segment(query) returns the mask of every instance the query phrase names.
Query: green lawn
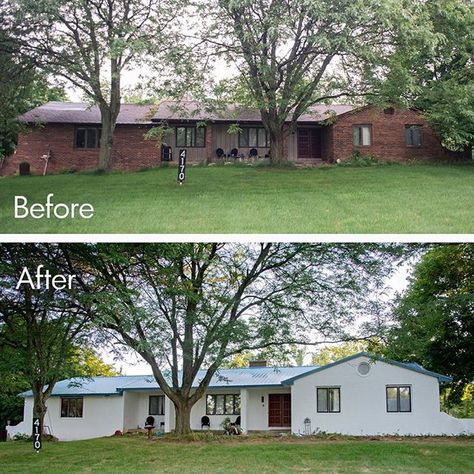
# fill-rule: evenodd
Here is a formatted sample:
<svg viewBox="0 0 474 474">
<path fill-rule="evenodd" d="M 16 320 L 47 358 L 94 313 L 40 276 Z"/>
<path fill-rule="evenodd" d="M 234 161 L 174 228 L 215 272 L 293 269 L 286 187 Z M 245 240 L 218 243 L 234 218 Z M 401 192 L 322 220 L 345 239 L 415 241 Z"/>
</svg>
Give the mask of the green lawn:
<svg viewBox="0 0 474 474">
<path fill-rule="evenodd" d="M 17 473 L 113 473 L 216 473 L 299 473 L 303 472 L 334 473 L 404 473 L 474 473 L 474 440 L 418 440 L 382 441 L 356 440 L 352 441 L 272 440 L 233 440 L 218 442 L 172 443 L 159 440 L 150 442 L 143 438 L 104 438 L 97 440 L 44 444 L 43 450 L 38 456 L 33 452 L 31 443 L 23 442 L 0 443 L 0 472 Z"/>
<path fill-rule="evenodd" d="M 291 169 L 253 168 L 233 166 L 219 167 L 188 167 L 186 184 L 180 188 L 176 182 L 177 169 L 166 168 L 128 174 L 95 175 L 91 174 L 0 178 L 0 233 L 289 233 L 293 234 L 322 233 L 474 233 L 474 165 L 427 165 L 417 164 L 367 167 L 338 167 L 307 169 Z M 95 216 L 89 220 L 28 219 L 14 220 L 13 215 L 13 200 L 15 195 L 25 195 L 30 202 L 45 202 L 47 193 L 54 193 L 53 202 L 89 202 L 95 207 Z"/>
</svg>

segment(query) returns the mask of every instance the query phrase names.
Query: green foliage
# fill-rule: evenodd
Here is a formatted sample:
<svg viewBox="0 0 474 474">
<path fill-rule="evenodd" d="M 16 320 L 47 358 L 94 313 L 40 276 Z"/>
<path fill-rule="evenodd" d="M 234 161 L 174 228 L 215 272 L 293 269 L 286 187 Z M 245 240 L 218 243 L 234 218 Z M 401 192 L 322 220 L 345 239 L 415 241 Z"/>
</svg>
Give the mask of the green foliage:
<svg viewBox="0 0 474 474">
<path fill-rule="evenodd" d="M 474 244 L 453 245 L 438 245 L 425 255 L 417 267 L 407 293 L 400 298 L 394 315 L 396 326 L 390 333 L 388 348 L 388 354 L 399 360 L 415 360 L 430 370 L 452 376 L 454 380 L 447 399 L 449 403 L 459 402 L 467 387 L 474 379 Z"/>
<path fill-rule="evenodd" d="M 441 409 L 446 412 L 455 417 L 460 418 L 474 418 L 474 384 L 467 384 L 461 397 L 457 397 L 454 401 L 450 398 L 451 389 L 446 389 L 441 399 Z"/>
<path fill-rule="evenodd" d="M 178 2 L 167 0 L 156 2 L 144 2 L 140 0 L 120 0 L 108 2 L 96 2 L 92 0 L 16 0 L 12 5 L 12 16 L 16 28 L 20 30 L 19 37 L 23 54 L 40 65 L 44 71 L 57 77 L 61 77 L 83 92 L 90 102 L 99 106 L 102 128 L 98 169 L 106 172 L 110 165 L 111 149 L 117 118 L 120 111 L 123 73 L 133 66 L 138 67 L 145 63 L 161 60 L 169 48 L 176 48 L 178 43 L 175 26 L 181 21 L 178 13 L 188 3 L 184 0 Z M 22 25 L 35 25 L 31 29 Z"/>
<path fill-rule="evenodd" d="M 0 77 L 9 79 L 0 81 L 0 167 L 2 159 L 12 154 L 16 147 L 17 135 L 21 128 L 16 119 L 20 115 L 33 108 L 53 100 L 64 100 L 66 96 L 64 86 L 50 83 L 48 76 L 39 72 L 36 66 L 29 58 L 25 58 L 20 54 L 21 46 L 10 27 L 7 16 L 9 10 L 4 1 L 0 1 L 0 24 L 8 27 L 0 29 Z"/>
<path fill-rule="evenodd" d="M 337 166 L 356 167 L 368 167 L 378 165 L 380 164 L 379 160 L 376 156 L 363 154 L 360 150 L 355 150 L 351 156 L 348 161 L 337 161 Z"/>
<path fill-rule="evenodd" d="M 71 359 L 76 350 L 76 345 L 81 343 L 89 322 L 90 297 L 81 293 L 80 274 L 79 269 L 74 269 L 66 250 L 57 245 L 43 244 L 0 244 L 0 369 L 8 374 L 14 374 L 15 379 L 26 385 L 33 391 L 34 401 L 34 414 L 43 419 L 46 411 L 46 402 L 58 380 L 67 377 Z M 51 274 L 76 275 L 70 288 L 60 290 L 52 287 L 38 286 L 33 287 L 26 283 L 18 285 L 22 273 L 25 267 L 34 275 L 39 264 Z M 13 394 L 11 388 L 6 395 Z"/>
<path fill-rule="evenodd" d="M 248 367 L 251 360 L 264 360 L 267 362 L 267 366 L 280 367 L 287 367 L 300 366 L 304 365 L 304 358 L 308 351 L 306 347 L 292 344 L 275 347 L 269 347 L 256 351 L 244 351 L 235 355 L 223 363 L 221 367 L 230 368 L 243 368 Z"/>
<path fill-rule="evenodd" d="M 19 393 L 31 389 L 31 383 L 26 372 L 16 364 L 12 362 L 8 349 L 5 354 L 0 355 L 0 378 L 3 382 L 0 386 L 0 428 L 6 425 L 8 419 L 14 425 L 21 421 L 23 417 L 24 398 L 18 396 Z M 59 377 L 63 378 L 82 377 L 86 378 L 96 376 L 108 376 L 119 375 L 119 372 L 111 365 L 104 362 L 93 348 L 86 346 L 78 346 L 71 351 L 71 354 L 67 360 L 63 362 L 64 369 Z"/>
<path fill-rule="evenodd" d="M 360 316 L 380 311 L 375 295 L 383 288 L 383 280 L 393 269 L 393 263 L 404 257 L 404 247 L 395 245 L 267 244 L 184 243 L 135 245 L 123 244 L 74 245 L 70 249 L 80 266 L 87 269 L 90 289 L 103 288 L 101 292 L 93 291 L 95 323 L 112 332 L 127 346 L 137 352 L 150 364 L 155 378 L 163 391 L 174 403 L 177 415 L 177 434 L 190 433 L 189 418 L 190 408 L 203 396 L 212 378 L 225 361 L 242 352 L 289 345 L 317 344 L 320 337 L 326 340 L 348 340 L 352 323 Z M 191 387 L 197 371 L 205 368 L 205 374 L 193 392 Z M 165 379 L 165 371 L 171 375 Z"/>
<path fill-rule="evenodd" d="M 373 354 L 377 354 L 381 353 L 381 348 L 380 341 L 374 337 L 368 340 L 352 341 L 345 342 L 337 345 L 326 346 L 316 351 L 312 356 L 312 365 L 323 366 L 343 358 L 362 352 L 369 352 Z"/>
<path fill-rule="evenodd" d="M 381 89 L 381 95 L 404 105 L 418 108 L 431 123 L 440 135 L 444 144 L 453 150 L 463 150 L 474 146 L 474 72 L 472 59 L 474 52 L 474 6 L 470 0 L 434 0 L 427 2 L 419 2 L 415 18 L 420 28 L 408 31 L 407 27 L 399 29 L 397 45 L 395 52 L 386 65 L 388 72 Z"/>
<path fill-rule="evenodd" d="M 119 371 L 115 369 L 113 365 L 105 363 L 94 348 L 86 346 L 82 346 L 74 349 L 68 361 L 65 378 L 80 377 L 89 378 L 87 377 L 102 376 L 111 376 L 120 375 Z"/>
<path fill-rule="evenodd" d="M 29 435 L 20 433 L 18 433 L 13 436 L 13 441 L 24 441 L 24 442 L 33 440 L 31 439 L 33 438 Z"/>
<path fill-rule="evenodd" d="M 222 25 L 226 24 L 226 34 L 220 36 L 215 51 L 228 63 L 233 63 L 240 73 L 236 79 L 223 81 L 218 84 L 215 95 L 219 99 L 231 100 L 260 108 L 265 128 L 270 132 L 271 146 L 270 156 L 273 161 L 285 160 L 283 140 L 288 132 L 284 125 L 289 122 L 294 129 L 300 116 L 313 104 L 330 102 L 342 97 L 362 97 L 372 92 L 371 82 L 365 79 L 367 70 L 376 70 L 395 44 L 394 32 L 400 22 L 408 22 L 414 8 L 402 0 L 342 1 L 335 5 L 333 0 L 295 2 L 291 0 L 261 0 L 256 8 L 253 2 L 245 0 L 212 1 L 203 0 L 197 3 L 201 6 L 201 14 L 206 17 L 204 38 L 215 46 L 215 32 L 222 30 Z"/>
</svg>

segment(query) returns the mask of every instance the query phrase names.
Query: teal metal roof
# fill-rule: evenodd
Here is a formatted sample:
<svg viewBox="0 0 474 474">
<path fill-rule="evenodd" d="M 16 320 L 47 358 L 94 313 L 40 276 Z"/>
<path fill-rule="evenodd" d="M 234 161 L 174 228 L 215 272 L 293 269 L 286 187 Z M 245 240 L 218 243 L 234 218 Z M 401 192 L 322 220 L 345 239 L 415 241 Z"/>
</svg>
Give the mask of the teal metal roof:
<svg viewBox="0 0 474 474">
<path fill-rule="evenodd" d="M 209 387 L 211 389 L 258 387 L 275 387 L 285 385 L 292 385 L 295 380 L 327 369 L 362 356 L 417 372 L 425 375 L 437 378 L 440 383 L 451 383 L 453 378 L 424 369 L 418 363 L 404 363 L 395 361 L 364 352 L 359 353 L 320 367 L 313 366 L 291 367 L 258 367 L 227 369 L 220 369 L 212 378 Z M 89 396 L 93 395 L 114 396 L 121 396 L 124 391 L 161 390 L 152 374 L 144 376 L 124 376 L 81 378 L 69 379 L 58 382 L 53 389 L 52 396 Z M 192 386 L 196 387 L 205 374 L 205 370 L 200 370 Z M 27 397 L 32 396 L 32 391 L 22 392 L 21 396 Z M 168 383 L 172 383 L 169 372 L 165 377 Z"/>
<path fill-rule="evenodd" d="M 121 395 L 124 391 L 143 390 L 160 390 L 156 381 L 152 375 L 146 376 L 124 376 L 81 378 L 69 379 L 58 382 L 53 389 L 52 396 L 67 396 L 114 395 Z M 314 370 L 314 366 L 305 367 L 286 367 L 282 368 L 268 367 L 259 367 L 228 369 L 221 369 L 213 377 L 208 388 L 233 388 L 282 386 L 283 380 Z M 197 386 L 205 374 L 205 370 L 200 370 L 192 386 Z M 20 394 L 25 397 L 32 396 L 32 392 L 28 391 Z M 170 374 L 164 374 L 167 381 L 171 383 Z"/>
<path fill-rule="evenodd" d="M 450 383 L 454 380 L 451 377 L 427 370 L 420 365 L 414 362 L 405 363 L 396 361 L 365 352 L 361 352 L 356 354 L 355 354 L 336 361 L 327 365 L 315 368 L 303 374 L 299 374 L 288 379 L 282 382 L 285 385 L 292 385 L 294 381 L 305 376 L 325 370 L 332 367 L 360 357 L 366 357 L 376 361 L 378 361 L 393 365 L 426 375 L 434 377 L 438 379 L 439 383 Z"/>
</svg>

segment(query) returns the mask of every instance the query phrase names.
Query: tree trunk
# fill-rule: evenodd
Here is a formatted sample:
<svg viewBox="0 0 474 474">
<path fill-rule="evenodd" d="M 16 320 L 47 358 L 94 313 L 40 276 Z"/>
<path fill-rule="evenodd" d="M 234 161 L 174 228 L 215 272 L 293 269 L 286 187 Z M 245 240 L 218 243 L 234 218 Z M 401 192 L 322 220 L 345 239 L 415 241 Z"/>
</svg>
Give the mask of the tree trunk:
<svg viewBox="0 0 474 474">
<path fill-rule="evenodd" d="M 174 403 L 175 407 L 176 415 L 175 434 L 179 436 L 187 435 L 192 432 L 190 424 L 190 417 L 192 405 L 188 401 L 184 401 L 180 403 Z"/>
<path fill-rule="evenodd" d="M 287 134 L 284 129 L 284 127 L 272 126 L 270 129 L 270 157 L 272 164 L 280 165 L 288 161 L 286 142 Z"/>
<path fill-rule="evenodd" d="M 109 171 L 111 164 L 111 154 L 113 142 L 113 138 L 115 127 L 115 120 L 111 111 L 108 107 L 101 107 L 101 126 L 102 124 L 100 143 L 100 151 L 99 156 L 98 171 L 102 172 Z"/>
<path fill-rule="evenodd" d="M 40 419 L 40 428 L 43 435 L 44 433 L 44 419 L 47 411 L 46 402 L 42 393 L 34 393 L 34 398 L 33 417 L 36 417 Z M 31 426 L 32 432 L 33 435 L 33 426 Z"/>
</svg>

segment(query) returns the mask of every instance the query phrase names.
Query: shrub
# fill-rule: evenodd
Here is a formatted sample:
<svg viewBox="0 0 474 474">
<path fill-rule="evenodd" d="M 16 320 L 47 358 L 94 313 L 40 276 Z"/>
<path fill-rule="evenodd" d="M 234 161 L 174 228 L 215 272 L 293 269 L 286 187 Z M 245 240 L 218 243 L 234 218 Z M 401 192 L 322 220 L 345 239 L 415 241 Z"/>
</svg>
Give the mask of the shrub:
<svg viewBox="0 0 474 474">
<path fill-rule="evenodd" d="M 370 166 L 379 165 L 380 163 L 379 159 L 373 155 L 363 155 L 359 150 L 355 150 L 351 156 L 347 161 L 341 162 L 338 160 L 337 164 L 340 166 L 368 167 Z"/>
</svg>

